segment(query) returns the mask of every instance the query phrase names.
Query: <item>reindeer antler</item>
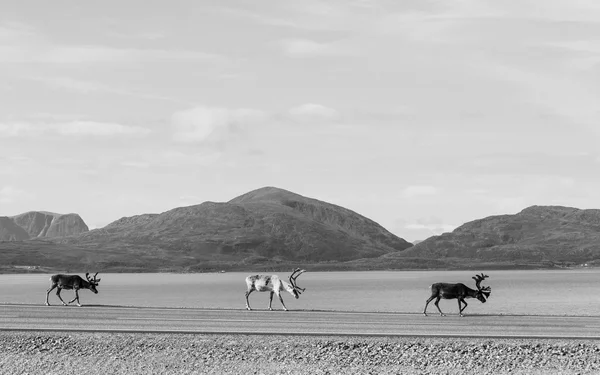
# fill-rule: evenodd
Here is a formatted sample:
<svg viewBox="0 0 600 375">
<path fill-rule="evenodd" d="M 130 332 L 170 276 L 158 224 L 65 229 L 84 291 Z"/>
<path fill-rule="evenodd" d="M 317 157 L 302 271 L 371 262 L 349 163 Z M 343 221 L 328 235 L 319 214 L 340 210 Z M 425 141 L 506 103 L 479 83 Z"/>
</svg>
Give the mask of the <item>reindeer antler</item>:
<svg viewBox="0 0 600 375">
<path fill-rule="evenodd" d="M 301 293 L 300 291 L 304 292 L 305 290 L 305 288 L 301 288 L 297 286 L 296 281 L 297 277 L 301 275 L 303 273 L 307 271 L 299 268 L 295 268 L 292 273 L 289 277 L 290 282 L 294 289 L 298 291 L 299 295 Z"/>
<path fill-rule="evenodd" d="M 482 281 L 489 277 L 488 275 L 484 275 L 482 272 L 481 275 L 477 275 L 473 277 L 472 277 L 476 282 L 476 286 L 478 290 L 481 290 L 490 291 L 491 289 L 491 287 L 485 287 L 482 289 L 482 287 L 480 285 L 481 281 Z"/>
<path fill-rule="evenodd" d="M 92 283 L 97 284 L 99 283 L 101 279 L 96 279 L 96 277 L 99 272 L 96 272 L 93 277 L 93 278 L 90 279 L 89 275 L 90 274 L 86 272 L 86 278 L 88 282 Z"/>
</svg>

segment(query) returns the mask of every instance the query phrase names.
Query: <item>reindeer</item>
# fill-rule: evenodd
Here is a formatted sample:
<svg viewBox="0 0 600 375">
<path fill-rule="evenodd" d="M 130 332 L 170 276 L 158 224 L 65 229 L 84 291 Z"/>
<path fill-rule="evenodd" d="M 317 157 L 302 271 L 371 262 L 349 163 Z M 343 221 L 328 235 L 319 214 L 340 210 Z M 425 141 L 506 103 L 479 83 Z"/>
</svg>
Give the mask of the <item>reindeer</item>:
<svg viewBox="0 0 600 375">
<path fill-rule="evenodd" d="M 269 310 L 272 310 L 272 303 L 273 295 L 276 294 L 279 298 L 284 311 L 288 311 L 280 294 L 281 291 L 285 290 L 291 294 L 298 300 L 300 294 L 305 291 L 305 288 L 298 287 L 296 283 L 296 278 L 306 271 L 296 268 L 289 277 L 289 283 L 281 279 L 276 275 L 269 276 L 265 275 L 250 275 L 245 280 L 247 285 L 246 300 L 246 309 L 251 310 L 248 298 L 251 293 L 255 290 L 261 292 L 270 291 Z"/>
<path fill-rule="evenodd" d="M 60 294 L 62 289 L 68 289 L 66 290 L 75 289 L 75 298 L 68 303 L 70 304 L 76 300 L 78 306 L 81 307 L 79 300 L 78 289 L 88 289 L 96 294 L 98 293 L 97 286 L 101 279 L 96 278 L 98 271 L 91 280 L 88 273 L 86 273 L 86 277 L 87 281 L 82 279 L 79 275 L 69 275 L 59 274 L 51 276 L 50 280 L 52 284 L 50 288 L 47 290 L 46 301 L 46 305 L 50 306 L 48 299 L 49 294 L 53 289 L 57 288 L 56 294 L 63 304 L 65 306 L 67 306 Z"/>
<path fill-rule="evenodd" d="M 446 316 L 442 312 L 439 306 L 439 302 L 441 298 L 448 299 L 458 299 L 459 315 L 463 317 L 462 313 L 467 306 L 466 298 L 476 298 L 484 304 L 491 293 L 491 287 L 487 286 L 482 288 L 480 285 L 481 281 L 482 281 L 490 276 L 482 274 L 472 278 L 476 281 L 477 290 L 474 290 L 461 283 L 454 284 L 444 283 L 435 283 L 430 286 L 431 290 L 431 295 L 427 301 L 423 312 L 426 317 L 427 315 L 426 311 L 428 305 L 434 298 L 436 299 L 435 304 L 439 311 L 441 316 Z M 464 307 L 461 306 L 461 301 L 464 305 Z"/>
</svg>

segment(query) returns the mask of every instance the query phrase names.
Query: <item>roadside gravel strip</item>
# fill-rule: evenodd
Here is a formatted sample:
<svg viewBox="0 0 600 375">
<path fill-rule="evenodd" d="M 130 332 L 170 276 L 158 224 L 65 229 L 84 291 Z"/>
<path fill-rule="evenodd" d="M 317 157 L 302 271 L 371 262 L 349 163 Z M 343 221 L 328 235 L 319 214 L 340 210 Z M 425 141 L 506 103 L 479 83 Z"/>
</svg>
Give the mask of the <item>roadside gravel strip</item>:
<svg viewBox="0 0 600 375">
<path fill-rule="evenodd" d="M 411 337 L 350 337 L 251 335 L 163 334 L 147 333 L 87 333 L 2 331 L 0 335 L 0 374 L 159 374 L 479 374 L 600 374 L 600 341 L 590 340 L 435 338 Z"/>
</svg>

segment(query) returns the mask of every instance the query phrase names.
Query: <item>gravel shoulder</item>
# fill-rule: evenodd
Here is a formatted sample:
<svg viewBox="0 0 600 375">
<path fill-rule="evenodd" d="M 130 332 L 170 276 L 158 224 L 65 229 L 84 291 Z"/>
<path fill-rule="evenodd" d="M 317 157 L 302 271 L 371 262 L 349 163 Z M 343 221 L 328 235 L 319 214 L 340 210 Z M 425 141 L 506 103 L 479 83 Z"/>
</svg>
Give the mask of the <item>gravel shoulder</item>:
<svg viewBox="0 0 600 375">
<path fill-rule="evenodd" d="M 4 331 L 0 333 L 0 374 L 243 374 L 509 374 L 600 374 L 600 341 L 551 339 L 545 340 L 400 337 L 342 337 L 308 336 L 170 334 L 140 333 L 80 333 Z"/>
</svg>

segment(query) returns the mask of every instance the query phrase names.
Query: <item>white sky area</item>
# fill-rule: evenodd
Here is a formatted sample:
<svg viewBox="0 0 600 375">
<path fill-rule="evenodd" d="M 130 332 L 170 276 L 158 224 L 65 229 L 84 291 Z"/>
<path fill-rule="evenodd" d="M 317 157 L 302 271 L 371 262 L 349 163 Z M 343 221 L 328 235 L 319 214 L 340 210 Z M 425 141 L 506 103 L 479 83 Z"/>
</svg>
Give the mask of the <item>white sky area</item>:
<svg viewBox="0 0 600 375">
<path fill-rule="evenodd" d="M 87 2 L 4 0 L 0 6 L 0 214 L 9 216 L 32 210 L 79 213 L 91 228 L 101 227 L 121 217 L 162 211 L 206 201 L 226 201 L 258 187 L 273 186 L 349 208 L 375 221 L 410 242 L 448 231 L 466 222 L 495 214 L 516 213 L 532 204 L 600 208 L 600 4 L 598 0 L 445 0 L 344 0 L 336 1 L 232 0 L 154 1 L 142 0 Z"/>
</svg>

